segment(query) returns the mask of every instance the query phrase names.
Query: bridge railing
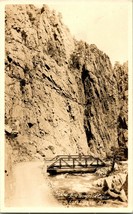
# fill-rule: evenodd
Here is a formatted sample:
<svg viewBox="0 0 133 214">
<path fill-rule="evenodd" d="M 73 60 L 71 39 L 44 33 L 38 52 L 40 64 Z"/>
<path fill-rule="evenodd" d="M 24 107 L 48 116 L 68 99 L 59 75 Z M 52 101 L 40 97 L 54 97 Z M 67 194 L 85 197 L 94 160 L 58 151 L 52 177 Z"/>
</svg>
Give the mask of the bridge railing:
<svg viewBox="0 0 133 214">
<path fill-rule="evenodd" d="M 58 155 L 53 158 L 51 159 L 45 159 L 45 161 L 52 161 L 56 160 L 60 158 L 66 159 L 70 159 L 77 158 L 82 159 L 86 158 L 92 160 L 90 159 L 94 160 L 92 159 L 99 159 L 90 155 Z"/>
</svg>

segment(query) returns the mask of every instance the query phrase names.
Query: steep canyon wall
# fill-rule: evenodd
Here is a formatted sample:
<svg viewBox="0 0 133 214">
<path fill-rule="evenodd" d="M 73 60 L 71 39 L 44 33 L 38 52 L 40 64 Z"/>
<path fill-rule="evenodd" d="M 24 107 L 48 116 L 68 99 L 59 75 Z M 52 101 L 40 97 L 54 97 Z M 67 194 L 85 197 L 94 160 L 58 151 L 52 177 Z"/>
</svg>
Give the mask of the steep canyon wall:
<svg viewBox="0 0 133 214">
<path fill-rule="evenodd" d="M 90 45 L 82 41 L 76 41 L 71 35 L 68 29 L 62 22 L 61 16 L 54 11 L 50 11 L 45 4 L 41 9 L 37 8 L 33 5 L 8 5 L 5 9 L 5 125 L 6 143 L 12 145 L 14 161 L 32 160 L 52 157 L 58 154 L 92 154 L 96 156 L 105 157 L 110 153 L 112 148 L 124 148 L 122 156 L 126 156 L 128 136 L 127 134 L 128 126 L 127 122 L 128 82 L 127 72 L 128 68 L 127 63 L 120 65 L 118 62 L 113 69 L 109 57 L 94 45 Z"/>
</svg>

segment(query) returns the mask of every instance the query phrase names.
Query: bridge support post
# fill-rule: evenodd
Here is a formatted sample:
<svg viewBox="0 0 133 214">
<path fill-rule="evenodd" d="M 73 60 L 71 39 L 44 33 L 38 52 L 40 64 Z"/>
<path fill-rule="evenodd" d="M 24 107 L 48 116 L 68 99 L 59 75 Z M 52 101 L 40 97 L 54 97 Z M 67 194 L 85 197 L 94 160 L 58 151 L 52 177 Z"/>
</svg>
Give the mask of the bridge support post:
<svg viewBox="0 0 133 214">
<path fill-rule="evenodd" d="M 59 159 L 59 168 L 63 167 L 62 166 L 61 163 L 61 159 Z"/>
<path fill-rule="evenodd" d="M 72 167 L 75 168 L 75 159 L 73 157 L 73 163 Z"/>
<path fill-rule="evenodd" d="M 85 157 L 85 167 L 87 167 L 87 159 Z"/>
</svg>

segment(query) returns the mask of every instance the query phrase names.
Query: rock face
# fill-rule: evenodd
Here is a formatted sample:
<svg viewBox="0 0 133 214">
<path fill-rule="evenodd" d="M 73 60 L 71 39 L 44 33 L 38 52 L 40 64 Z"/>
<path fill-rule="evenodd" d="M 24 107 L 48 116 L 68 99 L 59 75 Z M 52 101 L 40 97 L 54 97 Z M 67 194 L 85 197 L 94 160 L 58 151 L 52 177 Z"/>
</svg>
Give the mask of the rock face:
<svg viewBox="0 0 133 214">
<path fill-rule="evenodd" d="M 128 198 L 128 177 L 127 170 L 124 170 L 124 167 L 123 169 L 120 173 L 120 170 L 113 174 L 109 176 L 103 177 L 105 178 L 100 178 L 96 180 L 93 182 L 93 186 L 96 187 L 103 192 L 105 196 L 110 196 L 111 198 L 118 199 L 124 202 L 127 202 Z"/>
<path fill-rule="evenodd" d="M 119 154 L 121 157 L 122 153 L 124 157 L 127 158 L 128 156 L 128 149 L 127 151 L 128 143 L 128 107 L 127 109 L 128 103 L 128 67 L 128 63 L 123 63 L 125 64 L 121 65 L 118 63 L 116 63 L 114 67 L 114 74 L 115 72 L 118 88 L 119 108 L 119 113 L 117 121 L 118 138 L 119 150 Z"/>
<path fill-rule="evenodd" d="M 127 175 L 125 174 L 119 174 L 116 176 L 111 176 L 105 179 L 103 185 L 103 190 L 107 192 L 105 193 L 108 194 L 113 198 L 118 198 L 122 201 L 124 202 L 127 201 L 127 193 L 124 189 L 128 190 L 127 189 Z"/>
<path fill-rule="evenodd" d="M 127 63 L 122 66 L 117 63 L 113 70 L 109 57 L 94 45 L 90 45 L 82 41 L 79 42 L 73 39 L 68 29 L 63 25 L 60 15 L 51 10 L 45 5 L 40 9 L 37 8 L 33 5 L 6 5 L 5 28 L 5 124 L 6 142 L 12 146 L 14 161 L 20 161 L 46 157 L 52 157 L 58 154 L 80 154 L 78 153 L 88 154 L 92 153 L 97 156 L 107 157 L 112 147 L 127 149 L 127 93 L 128 89 L 127 84 Z"/>
</svg>

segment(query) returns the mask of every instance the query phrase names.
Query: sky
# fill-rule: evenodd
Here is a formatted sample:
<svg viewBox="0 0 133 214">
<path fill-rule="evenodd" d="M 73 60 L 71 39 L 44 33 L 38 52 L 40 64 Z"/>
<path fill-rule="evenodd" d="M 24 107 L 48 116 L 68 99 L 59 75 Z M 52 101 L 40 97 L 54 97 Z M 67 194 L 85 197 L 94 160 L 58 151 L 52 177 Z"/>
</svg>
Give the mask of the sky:
<svg viewBox="0 0 133 214">
<path fill-rule="evenodd" d="M 72 35 L 78 40 L 83 40 L 90 44 L 95 44 L 98 48 L 104 52 L 110 57 L 112 64 L 114 64 L 116 60 L 122 63 L 128 60 L 128 14 L 129 16 L 128 9 L 132 6 L 130 0 L 78 0 L 74 1 L 66 0 L 56 0 L 52 1 L 42 1 L 47 3 L 51 9 L 55 9 L 57 11 L 62 13 L 62 20 L 65 25 L 69 28 Z"/>
</svg>

